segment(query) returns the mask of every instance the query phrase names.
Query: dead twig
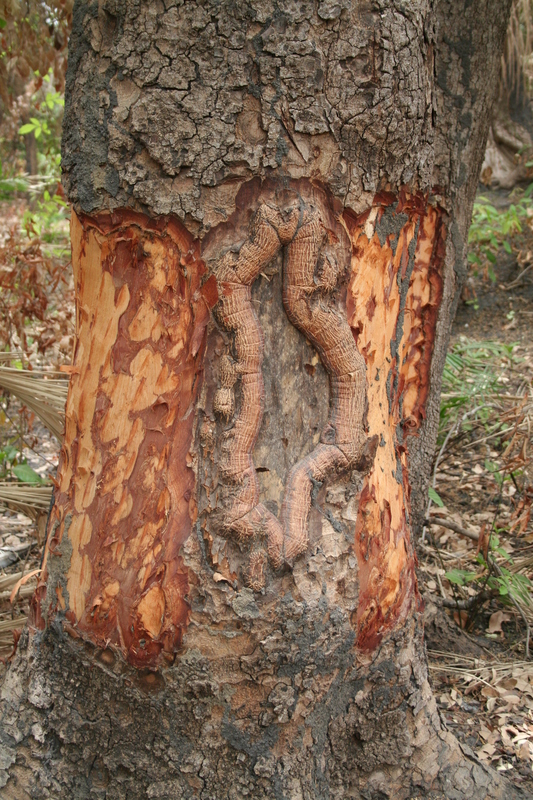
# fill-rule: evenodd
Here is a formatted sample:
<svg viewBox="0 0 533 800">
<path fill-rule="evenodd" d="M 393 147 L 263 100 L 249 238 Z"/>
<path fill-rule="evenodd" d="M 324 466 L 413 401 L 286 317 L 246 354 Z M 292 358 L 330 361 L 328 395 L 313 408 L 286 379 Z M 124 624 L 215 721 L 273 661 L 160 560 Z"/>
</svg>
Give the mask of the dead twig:
<svg viewBox="0 0 533 800">
<path fill-rule="evenodd" d="M 517 287 L 521 281 L 522 278 L 532 269 L 533 265 L 529 264 L 517 277 L 517 278 L 510 283 L 503 285 L 504 291 L 508 291 Z"/>
<path fill-rule="evenodd" d="M 479 535 L 471 532 L 462 527 L 456 523 L 440 517 L 432 517 L 425 519 L 424 526 L 438 525 L 451 530 L 473 541 L 478 542 L 479 540 Z"/>
</svg>

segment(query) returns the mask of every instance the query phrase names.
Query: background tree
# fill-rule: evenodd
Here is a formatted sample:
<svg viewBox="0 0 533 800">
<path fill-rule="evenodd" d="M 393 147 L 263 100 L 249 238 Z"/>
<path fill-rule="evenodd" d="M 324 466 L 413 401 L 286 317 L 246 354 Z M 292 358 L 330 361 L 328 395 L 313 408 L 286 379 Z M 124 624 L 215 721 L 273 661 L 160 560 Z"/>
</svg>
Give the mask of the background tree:
<svg viewBox="0 0 533 800">
<path fill-rule="evenodd" d="M 64 183 L 73 206 L 72 245 L 78 304 L 78 341 L 67 407 L 66 430 L 41 584 L 34 599 L 34 618 L 6 681 L 2 763 L 6 796 L 196 797 L 512 797 L 512 790 L 462 751 L 440 723 L 427 681 L 411 538 L 421 521 L 437 426 L 440 379 L 449 331 L 462 279 L 468 224 L 483 155 L 509 3 L 375 2 L 131 3 L 76 3 L 70 48 L 63 150 Z"/>
<path fill-rule="evenodd" d="M 20 141 L 16 131 L 24 125 L 24 143 L 25 171 L 32 176 L 40 172 L 38 161 L 38 139 L 42 137 L 41 143 L 51 132 L 45 124 L 44 136 L 41 108 L 53 107 L 52 101 L 63 91 L 66 65 L 66 48 L 71 19 L 72 0 L 59 0 L 45 3 L 38 0 L 3 0 L 0 4 L 0 122 L 2 177 L 10 177 L 9 172 L 18 174 L 18 152 Z M 6 171 L 7 162 L 12 169 Z"/>
</svg>

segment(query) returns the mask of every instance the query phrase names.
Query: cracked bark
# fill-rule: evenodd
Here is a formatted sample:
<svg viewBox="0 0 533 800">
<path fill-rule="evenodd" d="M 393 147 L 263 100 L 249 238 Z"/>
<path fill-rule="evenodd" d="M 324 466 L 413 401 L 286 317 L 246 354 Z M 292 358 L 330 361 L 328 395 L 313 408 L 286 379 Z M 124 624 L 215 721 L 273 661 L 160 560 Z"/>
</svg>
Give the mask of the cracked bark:
<svg viewBox="0 0 533 800">
<path fill-rule="evenodd" d="M 436 431 L 440 380 L 450 324 L 460 286 L 471 207 L 482 158 L 505 24 L 501 0 L 419 2 L 328 0 L 317 2 L 149 2 L 76 2 L 69 60 L 63 158 L 65 185 L 74 206 L 72 238 L 78 309 L 78 341 L 67 410 L 67 424 L 41 582 L 33 602 L 33 618 L 3 687 L 0 780 L 6 798 L 332 798 L 511 798 L 520 795 L 459 747 L 439 719 L 428 684 L 412 540 L 420 523 Z"/>
</svg>

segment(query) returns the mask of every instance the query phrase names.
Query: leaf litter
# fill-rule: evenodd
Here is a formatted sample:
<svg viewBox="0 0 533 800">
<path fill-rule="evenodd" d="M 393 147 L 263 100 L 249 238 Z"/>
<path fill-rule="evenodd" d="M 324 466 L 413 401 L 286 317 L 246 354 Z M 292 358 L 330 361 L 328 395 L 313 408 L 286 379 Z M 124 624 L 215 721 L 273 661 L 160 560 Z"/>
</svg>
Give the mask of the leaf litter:
<svg viewBox="0 0 533 800">
<path fill-rule="evenodd" d="M 426 630 L 430 680 L 444 724 L 481 759 L 533 794 L 533 429 L 533 346 L 530 335 L 533 288 L 533 236 L 530 217 L 520 237 L 513 237 L 511 255 L 507 253 L 494 264 L 494 280 L 489 282 L 482 273 L 468 281 L 469 299 L 459 307 L 444 371 L 439 436 L 430 484 L 433 490 L 428 503 L 424 533 L 417 544 L 420 586 L 426 606 Z"/>
</svg>

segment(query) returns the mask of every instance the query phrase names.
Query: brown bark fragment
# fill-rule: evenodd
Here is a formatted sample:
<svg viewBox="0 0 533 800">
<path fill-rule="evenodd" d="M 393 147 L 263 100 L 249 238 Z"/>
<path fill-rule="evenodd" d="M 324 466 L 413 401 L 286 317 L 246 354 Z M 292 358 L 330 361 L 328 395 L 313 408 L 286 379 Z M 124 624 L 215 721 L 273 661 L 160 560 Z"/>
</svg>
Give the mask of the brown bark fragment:
<svg viewBox="0 0 533 800">
<path fill-rule="evenodd" d="M 191 449 L 195 403 L 200 383 L 209 307 L 217 298 L 212 281 L 201 287 L 204 268 L 195 242 L 178 221 L 163 218 L 156 221 L 130 211 L 92 218 L 72 216 L 73 262 L 77 293 L 77 346 L 67 406 L 66 428 L 45 560 L 45 577 L 49 582 L 47 598 L 35 610 L 36 625 L 41 613 L 49 619 L 57 612 L 57 604 L 48 600 L 62 577 L 54 572 L 54 558 L 71 554 L 66 570 L 66 617 L 76 630 L 97 645 L 117 648 L 134 665 L 156 666 L 162 655 L 172 659 L 188 622 L 188 575 L 179 552 L 196 518 L 195 486 Z"/>
</svg>

